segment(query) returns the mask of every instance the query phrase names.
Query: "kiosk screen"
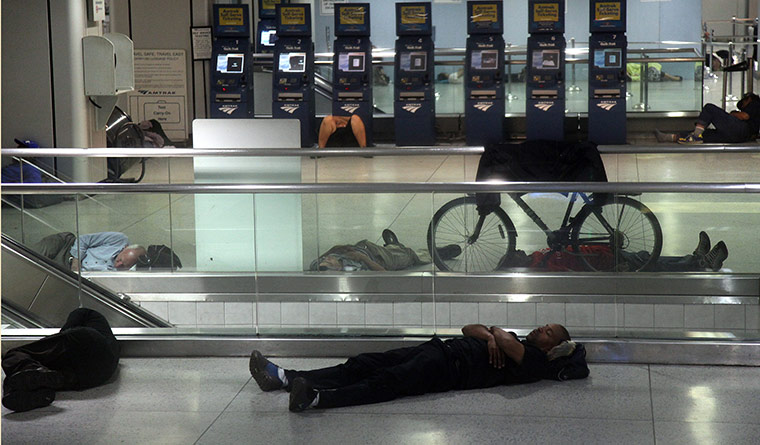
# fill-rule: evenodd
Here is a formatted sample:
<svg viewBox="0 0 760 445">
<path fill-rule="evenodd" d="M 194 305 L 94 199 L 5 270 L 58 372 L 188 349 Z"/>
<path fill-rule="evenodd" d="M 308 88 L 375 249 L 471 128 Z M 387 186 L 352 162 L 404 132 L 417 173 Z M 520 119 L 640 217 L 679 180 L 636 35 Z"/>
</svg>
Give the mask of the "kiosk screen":
<svg viewBox="0 0 760 445">
<path fill-rule="evenodd" d="M 408 71 L 412 72 L 419 71 L 427 71 L 427 54 L 424 52 L 402 52 L 400 56 L 400 69 L 403 71 Z"/>
<path fill-rule="evenodd" d="M 244 54 L 219 54 L 217 58 L 217 71 L 223 73 L 242 73 L 244 66 Z"/>
<path fill-rule="evenodd" d="M 305 72 L 306 62 L 306 52 L 291 52 L 289 53 L 280 53 L 279 58 L 278 67 L 280 72 L 290 73 L 297 72 Z"/>
<path fill-rule="evenodd" d="M 594 51 L 594 66 L 598 68 L 622 68 L 622 49 L 598 49 Z"/>
<path fill-rule="evenodd" d="M 261 31 L 260 41 L 261 45 L 269 47 L 274 46 L 274 42 L 276 39 L 276 29 L 272 29 L 268 30 L 266 29 Z"/>
<path fill-rule="evenodd" d="M 472 52 L 471 61 L 471 68 L 479 70 L 494 70 L 498 69 L 498 50 L 477 50 Z"/>
<path fill-rule="evenodd" d="M 339 53 L 338 67 L 340 71 L 345 72 L 361 72 L 365 71 L 365 53 L 361 52 L 349 52 L 345 53 Z"/>
<path fill-rule="evenodd" d="M 532 52 L 531 65 L 533 69 L 543 69 L 547 70 L 559 68 L 560 58 L 560 54 L 559 50 L 554 49 L 552 50 L 537 50 Z"/>
</svg>

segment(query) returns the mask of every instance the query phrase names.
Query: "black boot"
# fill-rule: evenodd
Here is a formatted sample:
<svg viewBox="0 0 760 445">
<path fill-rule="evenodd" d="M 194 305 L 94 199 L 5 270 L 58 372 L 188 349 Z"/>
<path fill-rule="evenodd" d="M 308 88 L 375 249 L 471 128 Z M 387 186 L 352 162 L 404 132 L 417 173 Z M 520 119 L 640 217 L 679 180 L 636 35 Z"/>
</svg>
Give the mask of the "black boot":
<svg viewBox="0 0 760 445">
<path fill-rule="evenodd" d="M 693 253 L 694 256 L 702 257 L 708 253 L 711 248 L 711 244 L 709 236 L 703 230 L 699 234 L 699 241 L 697 246 Z"/>
<path fill-rule="evenodd" d="M 704 257 L 704 261 L 700 261 L 700 266 L 707 268 L 715 272 L 719 271 L 722 267 L 724 261 L 727 259 L 728 253 L 727 247 L 723 241 L 719 241 Z"/>
</svg>

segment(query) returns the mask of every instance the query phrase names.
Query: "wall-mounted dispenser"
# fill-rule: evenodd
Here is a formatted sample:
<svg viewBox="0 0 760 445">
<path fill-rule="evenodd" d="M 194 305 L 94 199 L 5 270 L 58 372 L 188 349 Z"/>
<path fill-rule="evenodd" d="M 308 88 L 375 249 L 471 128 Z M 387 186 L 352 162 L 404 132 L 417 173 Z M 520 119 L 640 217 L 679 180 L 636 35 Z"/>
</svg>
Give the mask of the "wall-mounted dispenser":
<svg viewBox="0 0 760 445">
<path fill-rule="evenodd" d="M 108 33 L 101 36 L 83 36 L 84 79 L 85 87 L 85 93 L 96 106 L 96 125 L 98 129 L 104 128 L 116 104 L 118 94 L 134 90 L 134 58 L 133 43 L 126 35 L 115 33 Z"/>
</svg>

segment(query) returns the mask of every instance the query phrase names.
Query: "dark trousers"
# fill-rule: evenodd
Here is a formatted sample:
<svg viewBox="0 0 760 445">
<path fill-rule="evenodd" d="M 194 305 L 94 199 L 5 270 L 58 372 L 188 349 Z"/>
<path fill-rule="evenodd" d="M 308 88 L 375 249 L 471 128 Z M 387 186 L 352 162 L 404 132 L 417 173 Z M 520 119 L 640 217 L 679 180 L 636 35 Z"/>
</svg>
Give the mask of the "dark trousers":
<svg viewBox="0 0 760 445">
<path fill-rule="evenodd" d="M 70 313 L 66 322 L 59 333 L 46 337 L 23 346 L 12 349 L 3 357 L 2 367 L 7 376 L 28 368 L 35 368 L 42 365 L 50 369 L 59 371 L 64 375 L 65 389 L 85 389 L 103 384 L 112 376 L 118 366 L 120 347 L 106 319 L 99 313 L 91 309 L 79 308 Z"/>
<path fill-rule="evenodd" d="M 405 396 L 447 391 L 455 388 L 457 375 L 456 368 L 447 347 L 437 337 L 418 346 L 397 349 L 381 353 L 366 353 L 350 358 L 343 364 L 331 367 L 308 371 L 285 371 L 290 382 L 297 377 L 304 377 L 320 390 L 318 408 L 330 408 L 384 402 Z"/>
<path fill-rule="evenodd" d="M 698 124 L 703 125 L 706 129 L 703 134 L 703 138 L 704 142 L 713 143 L 735 143 L 748 141 L 752 137 L 749 125 L 745 122 L 731 115 L 718 106 L 708 103 L 703 108 L 697 120 Z M 716 129 L 707 129 L 706 127 L 711 123 Z"/>
<path fill-rule="evenodd" d="M 648 270 L 652 272 L 694 272 L 704 270 L 704 267 L 700 267 L 697 258 L 692 255 L 687 255 L 680 257 L 667 256 L 659 257 L 657 260 Z M 623 259 L 626 262 L 634 269 L 639 268 L 649 260 L 649 252 L 642 251 L 635 254 L 624 252 L 622 253 Z"/>
<path fill-rule="evenodd" d="M 45 237 L 38 242 L 32 245 L 32 249 L 39 254 L 60 264 L 68 269 L 70 268 L 70 250 L 76 241 L 76 237 L 73 233 L 67 232 L 56 233 Z"/>
</svg>

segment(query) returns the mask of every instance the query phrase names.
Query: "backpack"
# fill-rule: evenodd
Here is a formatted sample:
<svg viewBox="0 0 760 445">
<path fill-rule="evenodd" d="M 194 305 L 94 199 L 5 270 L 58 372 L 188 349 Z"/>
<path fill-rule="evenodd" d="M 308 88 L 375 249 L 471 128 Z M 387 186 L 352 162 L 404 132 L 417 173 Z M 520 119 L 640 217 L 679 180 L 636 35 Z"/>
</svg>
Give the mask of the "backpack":
<svg viewBox="0 0 760 445">
<path fill-rule="evenodd" d="M 139 257 L 137 264 L 137 270 L 168 269 L 175 270 L 182 267 L 180 259 L 168 246 L 162 245 L 150 245 L 147 249 L 147 254 Z"/>
<path fill-rule="evenodd" d="M 549 361 L 549 377 L 556 380 L 561 381 L 573 379 L 581 379 L 585 378 L 589 375 L 589 371 L 586 360 L 586 350 L 582 343 L 576 343 L 574 351 L 571 354 Z"/>
</svg>

